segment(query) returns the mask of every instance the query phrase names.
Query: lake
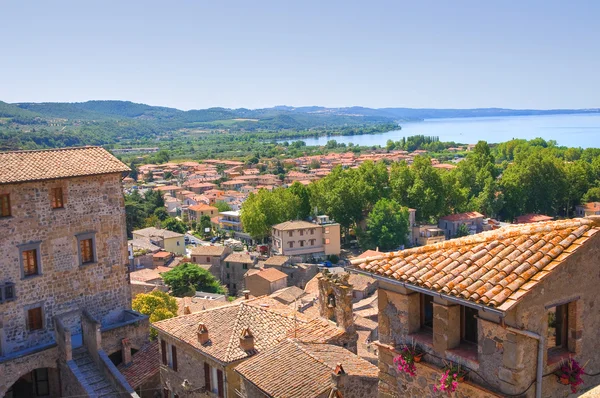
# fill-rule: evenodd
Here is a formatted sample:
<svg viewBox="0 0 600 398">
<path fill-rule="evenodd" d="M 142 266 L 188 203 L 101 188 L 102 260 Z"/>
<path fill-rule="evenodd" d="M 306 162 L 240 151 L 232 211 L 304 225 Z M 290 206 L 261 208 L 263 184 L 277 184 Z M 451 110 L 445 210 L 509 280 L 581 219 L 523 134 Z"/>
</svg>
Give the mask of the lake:
<svg viewBox="0 0 600 398">
<path fill-rule="evenodd" d="M 514 138 L 531 139 L 540 137 L 546 140 L 555 140 L 560 146 L 586 147 L 600 147 L 600 114 L 573 114 L 565 115 L 523 116 L 430 119 L 420 122 L 401 123 L 402 129 L 379 134 L 347 136 L 337 136 L 300 139 L 308 145 L 325 145 L 327 141 L 333 139 L 341 143 L 352 143 L 363 146 L 386 145 L 387 139 L 397 141 L 404 137 L 422 134 L 426 136 L 438 136 L 442 142 L 452 141 L 464 144 L 470 144 L 482 140 L 492 143 L 504 142 Z"/>
</svg>

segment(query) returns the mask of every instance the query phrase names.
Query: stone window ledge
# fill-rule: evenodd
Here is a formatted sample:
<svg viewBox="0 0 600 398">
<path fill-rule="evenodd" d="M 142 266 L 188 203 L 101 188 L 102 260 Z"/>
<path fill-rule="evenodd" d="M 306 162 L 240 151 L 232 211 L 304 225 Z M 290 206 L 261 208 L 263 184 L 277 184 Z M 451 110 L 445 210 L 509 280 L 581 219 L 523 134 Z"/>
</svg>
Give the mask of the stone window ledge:
<svg viewBox="0 0 600 398">
<path fill-rule="evenodd" d="M 479 362 L 478 357 L 477 346 L 469 344 L 461 344 L 457 347 L 446 351 L 446 358 L 460 364 L 463 364 L 469 368 L 477 371 L 479 368 Z"/>
<path fill-rule="evenodd" d="M 412 339 L 420 347 L 424 348 L 426 352 L 427 351 L 433 351 L 433 333 L 425 330 L 420 330 L 420 331 L 408 335 L 407 345 L 409 345 Z"/>
<path fill-rule="evenodd" d="M 552 372 L 559 369 L 561 361 L 567 359 L 572 356 L 574 356 L 574 353 L 570 352 L 565 349 L 561 350 L 554 350 L 553 352 L 549 352 L 547 356 L 547 363 L 546 370 L 547 368 L 547 373 Z"/>
</svg>

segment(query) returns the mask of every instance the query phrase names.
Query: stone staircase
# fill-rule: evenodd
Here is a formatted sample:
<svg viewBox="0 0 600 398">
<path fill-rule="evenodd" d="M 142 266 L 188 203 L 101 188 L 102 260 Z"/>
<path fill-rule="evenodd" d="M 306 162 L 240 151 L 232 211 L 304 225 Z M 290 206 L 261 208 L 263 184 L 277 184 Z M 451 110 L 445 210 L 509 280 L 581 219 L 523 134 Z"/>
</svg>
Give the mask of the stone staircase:
<svg viewBox="0 0 600 398">
<path fill-rule="evenodd" d="M 83 381 L 89 385 L 94 392 L 93 398 L 118 398 L 120 395 L 110 382 L 97 367 L 85 347 L 80 347 L 73 350 L 73 359 L 84 379 Z"/>
</svg>

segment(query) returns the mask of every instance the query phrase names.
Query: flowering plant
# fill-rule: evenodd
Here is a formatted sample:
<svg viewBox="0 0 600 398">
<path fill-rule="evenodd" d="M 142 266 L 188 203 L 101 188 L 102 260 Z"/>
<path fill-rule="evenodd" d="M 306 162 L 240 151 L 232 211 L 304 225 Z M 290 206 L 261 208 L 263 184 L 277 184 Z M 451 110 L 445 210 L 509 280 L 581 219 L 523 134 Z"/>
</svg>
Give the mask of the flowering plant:
<svg viewBox="0 0 600 398">
<path fill-rule="evenodd" d="M 561 383 L 570 385 L 573 393 L 577 392 L 578 386 L 584 383 L 581 377 L 584 371 L 585 366 L 586 365 L 582 366 L 574 359 L 570 357 L 569 358 L 561 361 L 561 365 L 559 369 L 557 374 Z"/>
<path fill-rule="evenodd" d="M 438 384 L 433 387 L 433 392 L 445 392 L 450 396 L 458 387 L 459 381 L 463 381 L 466 374 L 465 370 L 461 370 L 460 365 L 449 365 L 447 364 L 444 372 L 441 376 Z"/>
<path fill-rule="evenodd" d="M 411 376 L 416 376 L 416 368 L 415 363 L 420 361 L 423 353 L 418 350 L 414 341 L 410 346 L 405 344 L 402 347 L 400 351 L 400 355 L 394 358 L 394 362 L 397 366 L 398 370 L 407 373 Z"/>
</svg>

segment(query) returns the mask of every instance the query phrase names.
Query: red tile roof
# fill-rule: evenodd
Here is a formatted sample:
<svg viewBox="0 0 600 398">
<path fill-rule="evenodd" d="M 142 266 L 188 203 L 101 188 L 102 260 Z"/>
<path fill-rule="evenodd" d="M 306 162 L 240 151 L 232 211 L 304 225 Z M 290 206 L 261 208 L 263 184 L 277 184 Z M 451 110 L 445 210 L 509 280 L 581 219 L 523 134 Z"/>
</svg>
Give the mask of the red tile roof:
<svg viewBox="0 0 600 398">
<path fill-rule="evenodd" d="M 238 365 L 235 369 L 241 376 L 249 381 L 269 396 L 285 398 L 316 397 L 327 393 L 332 387 L 332 376 L 340 363 L 348 377 L 366 378 L 375 383 L 378 377 L 378 368 L 344 348 L 335 345 L 307 343 L 294 339 L 287 339 L 280 344 L 265 352 Z"/>
<path fill-rule="evenodd" d="M 0 152 L 0 184 L 84 176 L 107 174 L 129 172 L 129 168 L 105 149 L 98 147 L 74 147 L 68 148 L 44 150 Z"/>
<path fill-rule="evenodd" d="M 122 363 L 118 366 L 118 370 L 121 372 L 131 387 L 135 389 L 142 385 L 145 381 L 157 375 L 159 371 L 159 354 L 158 341 L 154 341 L 148 343 L 141 347 L 139 351 L 132 356 L 132 363 L 129 367 Z"/>
<path fill-rule="evenodd" d="M 352 261 L 353 267 L 370 273 L 405 282 L 408 286 L 413 285 L 499 309 L 505 311 L 511 308 L 543 278 L 563 262 L 592 236 L 600 230 L 600 219 L 585 218 L 541 223 L 514 225 L 475 235 L 402 251 L 389 253 L 366 259 L 357 259 Z"/>
<path fill-rule="evenodd" d="M 548 216 L 539 214 L 535 214 L 531 213 L 533 214 L 528 214 L 516 217 L 515 221 L 517 224 L 521 224 L 539 222 L 550 221 L 554 219 L 555 218 Z"/>
<path fill-rule="evenodd" d="M 246 276 L 257 276 L 262 278 L 270 282 L 274 282 L 282 279 L 287 278 L 287 274 L 280 271 L 275 268 L 264 268 L 260 269 L 250 270 Z"/>
<path fill-rule="evenodd" d="M 485 216 L 484 215 L 478 212 L 468 212 L 464 213 L 454 214 L 446 216 L 440 218 L 440 220 L 451 221 L 451 222 L 456 221 L 466 220 L 478 218 L 482 218 Z"/>
</svg>

